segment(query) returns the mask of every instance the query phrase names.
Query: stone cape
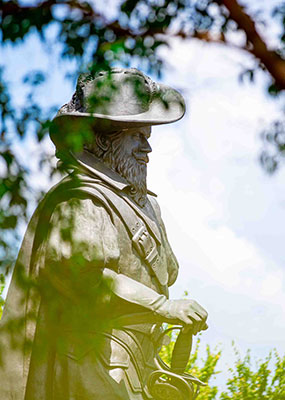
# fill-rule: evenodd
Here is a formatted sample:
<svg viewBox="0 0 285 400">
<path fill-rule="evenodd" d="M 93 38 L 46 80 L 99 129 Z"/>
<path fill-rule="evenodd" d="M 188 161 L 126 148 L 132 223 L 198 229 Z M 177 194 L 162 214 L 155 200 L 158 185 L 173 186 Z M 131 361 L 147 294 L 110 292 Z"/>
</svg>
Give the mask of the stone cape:
<svg viewBox="0 0 285 400">
<path fill-rule="evenodd" d="M 37 277 L 40 269 L 44 267 L 45 262 L 42 258 L 40 249 L 50 228 L 50 220 L 59 204 L 68 201 L 72 198 L 81 198 L 90 203 L 92 197 L 90 191 L 92 178 L 95 186 L 105 178 L 104 184 L 110 188 L 113 179 L 101 172 L 91 170 L 85 164 L 86 170 L 80 176 L 79 180 L 74 188 L 74 181 L 69 178 L 65 179 L 48 193 L 38 207 L 31 220 L 24 239 L 15 268 L 14 275 L 9 290 L 3 317 L 1 321 L 1 357 L 3 362 L 0 372 L 0 398 L 22 400 L 39 399 L 64 399 L 63 395 L 51 397 L 49 381 L 41 385 L 42 393 L 30 394 L 25 394 L 31 361 L 31 351 L 23 351 L 25 340 L 33 342 L 37 324 L 25 318 L 31 311 L 40 315 L 40 305 L 41 299 L 32 292 L 24 293 L 19 290 L 16 273 L 18 269 L 24 268 L 27 276 Z M 129 247 L 127 251 L 133 262 L 124 256 L 125 262 L 118 263 L 119 256 L 113 247 L 114 254 L 109 259 L 113 269 L 115 265 L 119 266 L 119 272 L 139 281 L 160 293 L 168 294 L 167 287 L 174 283 L 177 275 L 178 265 L 168 243 L 162 222 L 159 215 L 158 207 L 152 198 L 152 204 L 155 209 L 156 222 L 163 237 L 161 266 L 167 264 L 166 276 L 168 281 L 165 285 L 161 285 L 154 273 L 150 274 L 148 266 L 144 264 L 134 250 L 126 228 L 117 214 L 112 210 L 116 228 L 119 226 L 120 236 L 124 230 L 125 240 L 123 241 Z M 98 373 L 103 383 L 104 380 L 107 395 L 102 394 L 105 398 L 132 399 L 141 399 L 142 388 L 139 381 L 136 387 L 124 389 L 106 374 L 106 367 L 102 368 L 102 364 L 98 364 L 96 371 L 92 367 L 90 372 Z M 9 331 L 5 330 L 10 320 L 21 320 L 22 323 L 14 334 L 19 350 L 15 349 L 11 344 Z M 122 191 L 127 185 L 119 180 L 116 183 L 116 189 Z M 104 214 L 111 220 L 105 204 L 99 204 Z M 96 394 L 96 379 L 94 375 L 93 391 L 94 399 L 99 398 Z M 145 342 L 145 335 L 139 332 L 135 338 Z M 127 362 L 124 367 L 127 371 L 133 363 Z M 84 368 L 88 372 L 90 365 L 88 361 Z M 43 381 L 48 378 L 44 375 L 37 378 Z M 109 355 L 109 368 L 114 361 Z M 145 325 L 145 330 L 149 332 L 149 326 Z M 78 380 L 84 380 L 84 377 L 77 377 Z M 80 399 L 89 399 L 83 395 Z M 84 383 L 80 389 L 84 391 Z M 100 202 L 97 197 L 97 207 Z M 151 346 L 148 340 L 147 347 Z M 42 227 L 47 227 L 44 232 Z M 31 388 L 29 393 L 33 393 Z M 116 398 L 112 394 L 116 393 Z M 77 399 L 77 397 L 67 397 Z"/>
</svg>

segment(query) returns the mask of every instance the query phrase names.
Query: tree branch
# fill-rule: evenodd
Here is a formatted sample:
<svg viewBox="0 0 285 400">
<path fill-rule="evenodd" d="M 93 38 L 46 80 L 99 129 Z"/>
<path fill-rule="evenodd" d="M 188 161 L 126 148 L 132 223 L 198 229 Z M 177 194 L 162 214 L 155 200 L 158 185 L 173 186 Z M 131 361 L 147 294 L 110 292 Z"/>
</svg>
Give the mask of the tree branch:
<svg viewBox="0 0 285 400">
<path fill-rule="evenodd" d="M 259 59 L 266 68 L 271 75 L 279 89 L 285 89 L 285 60 L 281 58 L 277 52 L 273 51 L 268 48 L 266 43 L 257 31 L 255 23 L 251 17 L 247 14 L 244 8 L 239 4 L 237 0 L 221 0 L 229 12 L 230 18 L 235 21 L 240 29 L 245 32 L 248 43 L 250 43 L 252 47 L 247 49 L 247 51 L 251 52 L 255 57 Z"/>
</svg>

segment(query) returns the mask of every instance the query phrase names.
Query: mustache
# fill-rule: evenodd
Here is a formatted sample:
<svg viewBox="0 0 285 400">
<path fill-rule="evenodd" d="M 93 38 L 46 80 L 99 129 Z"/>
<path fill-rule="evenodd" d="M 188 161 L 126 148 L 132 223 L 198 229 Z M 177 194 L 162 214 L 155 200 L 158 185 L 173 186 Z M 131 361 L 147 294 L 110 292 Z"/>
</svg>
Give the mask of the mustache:
<svg viewBox="0 0 285 400">
<path fill-rule="evenodd" d="M 147 153 L 145 152 L 139 152 L 133 151 L 132 154 L 133 156 L 139 164 L 147 164 L 149 161 L 149 157 Z"/>
</svg>

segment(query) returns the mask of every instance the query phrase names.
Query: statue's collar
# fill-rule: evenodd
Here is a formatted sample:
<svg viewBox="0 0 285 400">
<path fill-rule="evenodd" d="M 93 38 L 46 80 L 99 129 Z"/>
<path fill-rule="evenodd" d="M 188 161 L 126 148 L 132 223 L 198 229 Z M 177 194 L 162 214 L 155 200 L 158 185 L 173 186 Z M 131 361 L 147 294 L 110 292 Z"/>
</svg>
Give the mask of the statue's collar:
<svg viewBox="0 0 285 400">
<path fill-rule="evenodd" d="M 111 169 L 98 158 L 90 152 L 85 150 L 81 153 L 72 154 L 76 160 L 80 171 L 83 172 L 94 175 L 102 180 L 111 186 L 119 190 L 125 190 L 126 188 L 130 188 L 130 184 L 122 177 L 117 173 Z M 156 194 L 148 190 L 148 194 L 156 197 Z"/>
</svg>

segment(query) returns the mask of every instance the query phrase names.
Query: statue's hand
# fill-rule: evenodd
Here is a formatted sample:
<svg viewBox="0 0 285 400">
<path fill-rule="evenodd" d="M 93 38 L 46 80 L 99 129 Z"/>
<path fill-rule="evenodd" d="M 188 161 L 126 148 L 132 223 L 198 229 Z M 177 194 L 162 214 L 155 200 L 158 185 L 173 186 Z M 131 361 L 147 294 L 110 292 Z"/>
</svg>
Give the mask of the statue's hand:
<svg viewBox="0 0 285 400">
<path fill-rule="evenodd" d="M 194 300 L 187 300 L 182 299 L 180 300 L 168 300 L 157 309 L 155 312 L 165 319 L 165 322 L 172 323 L 184 325 L 186 329 L 191 329 L 194 335 L 195 335 L 202 330 L 206 330 L 208 327 L 206 322 L 208 315 L 207 311 Z"/>
</svg>

